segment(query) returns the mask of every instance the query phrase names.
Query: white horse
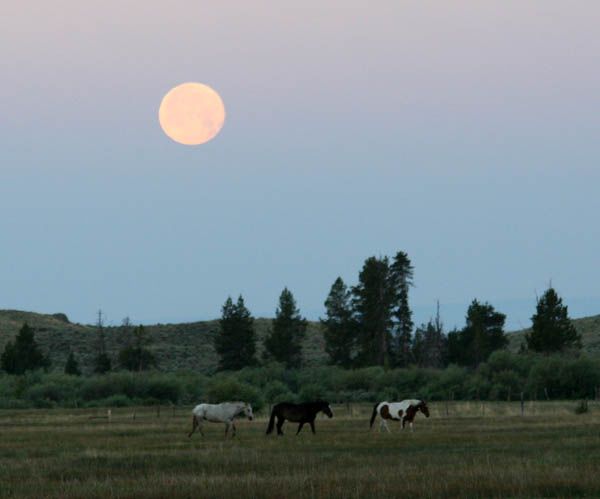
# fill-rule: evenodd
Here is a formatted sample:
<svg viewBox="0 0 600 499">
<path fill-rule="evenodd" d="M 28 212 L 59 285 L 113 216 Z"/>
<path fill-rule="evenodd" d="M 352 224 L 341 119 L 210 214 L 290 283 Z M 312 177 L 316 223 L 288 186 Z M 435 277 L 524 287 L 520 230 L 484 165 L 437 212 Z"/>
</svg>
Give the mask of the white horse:
<svg viewBox="0 0 600 499">
<path fill-rule="evenodd" d="M 408 399 L 400 402 L 388 402 L 386 401 L 375 404 L 370 421 L 370 427 L 372 428 L 377 415 L 381 416 L 380 431 L 385 428 L 390 433 L 386 420 L 400 421 L 402 423 L 401 428 L 403 429 L 406 423 L 409 422 L 411 431 L 413 431 L 413 421 L 416 414 L 419 410 L 427 417 L 429 417 L 429 410 L 425 401 L 416 399 Z"/>
<path fill-rule="evenodd" d="M 195 407 L 192 412 L 192 430 L 187 437 L 191 437 L 197 428 L 203 437 L 202 425 L 204 421 L 213 422 L 220 422 L 225 423 L 225 437 L 228 433 L 231 426 L 233 430 L 232 436 L 236 435 L 236 428 L 234 422 L 234 418 L 242 416 L 246 416 L 250 420 L 254 419 L 251 404 L 243 402 L 225 402 L 218 404 L 200 404 Z"/>
</svg>

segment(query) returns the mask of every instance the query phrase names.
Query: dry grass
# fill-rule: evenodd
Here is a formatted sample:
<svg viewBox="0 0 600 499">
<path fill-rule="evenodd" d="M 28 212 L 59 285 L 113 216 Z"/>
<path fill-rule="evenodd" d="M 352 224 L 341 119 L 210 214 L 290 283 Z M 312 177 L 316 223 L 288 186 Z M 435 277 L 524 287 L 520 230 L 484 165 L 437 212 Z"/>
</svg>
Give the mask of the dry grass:
<svg viewBox="0 0 600 499">
<path fill-rule="evenodd" d="M 445 403 L 432 404 L 432 418 L 418 417 L 414 434 L 396 430 L 391 435 L 368 431 L 369 406 L 336 407 L 334 420 L 318 419 L 316 437 L 307 432 L 295 438 L 292 426 L 288 426 L 285 437 L 264 437 L 265 419 L 239 423 L 238 438 L 224 441 L 221 425 L 208 426 L 205 438 L 196 435 L 188 441 L 189 409 L 163 410 L 159 419 L 154 409 L 136 409 L 136 420 L 132 419 L 132 409 L 112 410 L 112 421 L 90 418 L 106 412 L 83 410 L 29 411 L 0 411 L 0 497 L 133 497 L 156 498 L 203 497 L 310 498 L 393 497 L 563 497 L 600 496 L 600 424 L 599 407 L 590 403 L 590 413 L 576 417 L 573 413 L 574 403 L 538 403 L 522 418 L 518 403 L 485 404 L 482 414 L 480 404 L 449 404 L 450 417 L 445 417 Z"/>
</svg>

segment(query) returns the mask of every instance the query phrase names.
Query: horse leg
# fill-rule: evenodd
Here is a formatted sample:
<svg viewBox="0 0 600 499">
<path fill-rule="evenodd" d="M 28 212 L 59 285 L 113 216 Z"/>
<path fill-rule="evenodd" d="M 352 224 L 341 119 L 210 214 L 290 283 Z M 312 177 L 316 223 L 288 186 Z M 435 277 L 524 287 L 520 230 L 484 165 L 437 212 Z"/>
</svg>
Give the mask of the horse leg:
<svg viewBox="0 0 600 499">
<path fill-rule="evenodd" d="M 411 434 L 414 430 L 413 429 L 413 421 L 410 421 L 410 428 Z"/>
<path fill-rule="evenodd" d="M 313 434 L 317 433 L 315 432 L 314 419 L 310 421 L 309 422 L 310 426 Z"/>
<path fill-rule="evenodd" d="M 232 432 L 232 437 L 235 437 L 236 433 L 236 427 L 234 423 L 232 421 L 231 427 L 232 425 L 233 434 Z"/>
<path fill-rule="evenodd" d="M 388 433 L 392 433 L 391 432 L 388 425 L 387 426 L 387 422 L 384 420 L 382 420 L 383 426 L 387 431 Z"/>
<path fill-rule="evenodd" d="M 198 425 L 197 417 L 194 415 L 192 417 L 192 429 L 190 433 L 188 434 L 188 438 L 191 438 L 192 435 L 195 431 Z"/>
<path fill-rule="evenodd" d="M 229 431 L 230 425 L 229 421 L 228 423 L 227 421 L 225 424 L 225 437 L 227 437 Z"/>
<path fill-rule="evenodd" d="M 283 435 L 282 427 L 285 421 L 283 417 L 279 417 L 278 415 L 277 424 L 277 431 L 278 435 Z"/>
<path fill-rule="evenodd" d="M 298 435 L 302 429 L 305 423 L 306 422 L 300 422 L 298 428 L 296 435 Z"/>
</svg>

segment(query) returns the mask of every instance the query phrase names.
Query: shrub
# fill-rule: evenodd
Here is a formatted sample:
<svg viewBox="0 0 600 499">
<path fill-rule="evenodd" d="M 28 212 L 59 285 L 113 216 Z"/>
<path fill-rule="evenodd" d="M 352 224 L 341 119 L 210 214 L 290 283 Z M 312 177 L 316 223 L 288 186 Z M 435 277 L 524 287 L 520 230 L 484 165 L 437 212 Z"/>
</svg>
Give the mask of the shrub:
<svg viewBox="0 0 600 499">
<path fill-rule="evenodd" d="M 562 397 L 574 398 L 594 396 L 596 387 L 600 385 L 600 368 L 598 364 L 587 358 L 581 358 L 579 359 L 566 359 L 564 362 L 560 371 L 560 389 Z"/>
<path fill-rule="evenodd" d="M 219 403 L 227 401 L 242 401 L 251 403 L 254 411 L 258 412 L 263 407 L 264 402 L 259 391 L 254 387 L 246 383 L 241 382 L 233 377 L 218 376 L 212 379 L 208 386 L 207 391 L 208 402 L 213 403 Z"/>
<path fill-rule="evenodd" d="M 286 401 L 294 401 L 296 397 L 283 382 L 276 380 L 270 382 L 264 387 L 263 391 L 264 399 L 269 403 L 273 404 Z"/>
<path fill-rule="evenodd" d="M 181 392 L 179 402 L 187 404 L 191 403 L 196 404 L 201 402 L 205 398 L 206 388 L 208 384 L 208 377 L 203 374 L 201 374 L 189 371 L 180 371 L 174 375 L 180 387 Z"/>
<path fill-rule="evenodd" d="M 424 391 L 431 400 L 444 400 L 450 397 L 457 399 L 465 398 L 466 392 L 465 386 L 468 379 L 468 373 L 466 369 L 455 365 L 450 365 L 444 370 L 439 372 L 439 375 L 429 381 Z"/>
<path fill-rule="evenodd" d="M 535 361 L 529 372 L 527 383 L 528 392 L 536 398 L 539 396 L 544 397 L 547 389 L 548 397 L 557 398 L 562 395 L 561 384 L 561 373 L 562 361 L 557 357 L 538 357 Z"/>
<path fill-rule="evenodd" d="M 87 403 L 86 406 L 91 408 L 96 407 L 104 407 L 108 408 L 117 407 L 125 407 L 134 405 L 134 401 L 128 397 L 124 395 L 113 395 L 103 399 L 94 400 Z"/>
<path fill-rule="evenodd" d="M 181 387 L 177 379 L 170 375 L 168 377 L 164 375 L 155 375 L 148 379 L 145 391 L 146 397 L 153 398 L 160 402 L 166 402 L 177 403 L 179 400 L 182 392 Z"/>
<path fill-rule="evenodd" d="M 320 384 L 315 383 L 304 386 L 301 390 L 299 394 L 299 400 L 303 402 L 313 401 L 320 399 L 326 399 L 326 391 L 324 387 Z"/>
<path fill-rule="evenodd" d="M 589 411 L 588 404 L 587 400 L 583 400 L 579 402 L 579 403 L 575 408 L 574 412 L 579 415 L 582 414 L 586 413 Z"/>
<path fill-rule="evenodd" d="M 37 407 L 52 407 L 56 405 L 60 405 L 77 406 L 80 399 L 80 390 L 81 384 L 80 379 L 76 376 L 67 375 L 58 373 L 53 373 L 46 376 L 37 384 L 33 384 L 26 389 L 23 395 L 24 398 L 31 401 Z"/>
</svg>

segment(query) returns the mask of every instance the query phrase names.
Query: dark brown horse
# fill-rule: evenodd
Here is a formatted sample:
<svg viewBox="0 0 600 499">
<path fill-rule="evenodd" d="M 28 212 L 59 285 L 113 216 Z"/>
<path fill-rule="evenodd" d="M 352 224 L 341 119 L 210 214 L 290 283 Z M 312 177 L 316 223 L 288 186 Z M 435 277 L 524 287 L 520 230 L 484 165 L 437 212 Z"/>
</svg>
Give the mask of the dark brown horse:
<svg viewBox="0 0 600 499">
<path fill-rule="evenodd" d="M 319 400 L 317 401 L 297 404 L 284 402 L 276 405 L 272 409 L 268 427 L 266 433 L 267 435 L 273 432 L 275 421 L 277 417 L 277 435 L 283 435 L 282 427 L 286 419 L 290 421 L 299 423 L 298 429 L 296 435 L 299 434 L 305 423 L 309 424 L 314 435 L 315 429 L 314 423 L 317 413 L 322 412 L 331 418 L 333 414 L 328 402 Z"/>
</svg>

